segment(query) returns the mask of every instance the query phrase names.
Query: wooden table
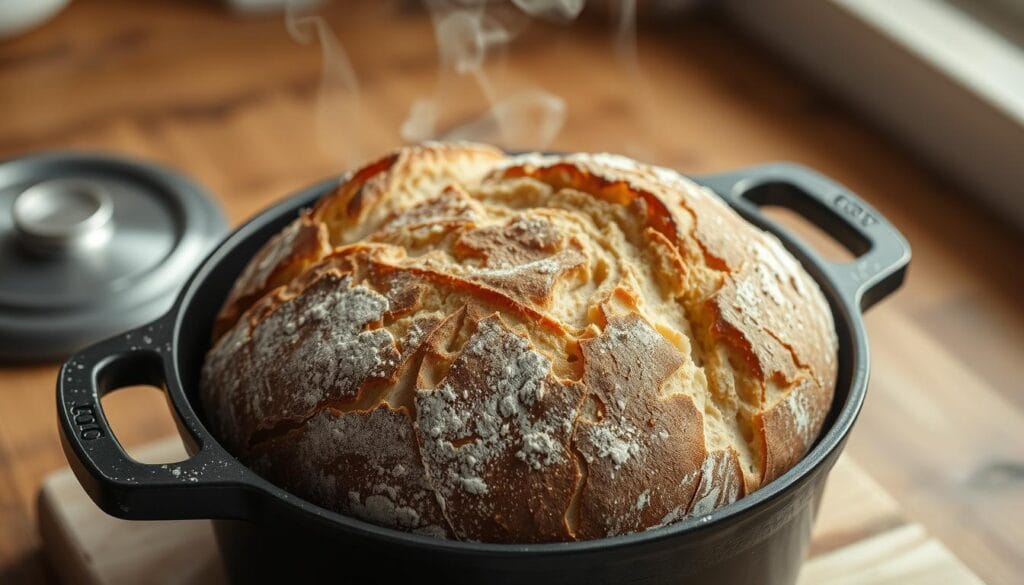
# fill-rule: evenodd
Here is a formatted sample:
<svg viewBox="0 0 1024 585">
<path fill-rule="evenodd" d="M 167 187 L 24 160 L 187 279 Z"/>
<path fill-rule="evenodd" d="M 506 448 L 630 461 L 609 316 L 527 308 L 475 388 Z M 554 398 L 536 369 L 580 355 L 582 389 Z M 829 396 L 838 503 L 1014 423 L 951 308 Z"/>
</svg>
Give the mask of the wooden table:
<svg viewBox="0 0 1024 585">
<path fill-rule="evenodd" d="M 848 449 L 895 498 L 914 521 L 922 523 L 989 583 L 1015 583 L 1024 572 L 1024 329 L 1022 239 L 900 148 L 714 16 L 697 16 L 641 29 L 639 56 L 643 79 L 620 62 L 601 20 L 534 32 L 511 48 L 502 80 L 519 88 L 534 84 L 565 97 L 569 118 L 554 148 L 620 151 L 696 174 L 774 160 L 792 160 L 815 167 L 859 192 L 905 232 L 916 253 L 906 287 L 867 317 L 873 352 L 873 380 L 868 402 Z M 78 1 L 44 29 L 0 45 L 0 157 L 53 148 L 104 149 L 162 161 L 184 170 L 217 194 L 234 224 L 298 187 L 340 170 L 349 160 L 399 143 L 398 129 L 413 100 L 434 90 L 437 60 L 428 18 L 405 4 L 369 3 L 326 12 L 360 74 L 362 111 L 357 123 L 316 111 L 321 66 L 318 47 L 294 43 L 277 15 L 235 19 L 213 2 Z M 47 582 L 53 578 L 41 557 L 33 509 L 40 478 L 64 463 L 54 426 L 54 364 L 0 368 L 0 583 Z M 160 393 L 151 389 L 114 393 L 103 402 L 127 447 L 173 432 Z M 471 91 L 458 90 L 450 101 L 449 122 L 467 119 L 480 101 Z"/>
</svg>

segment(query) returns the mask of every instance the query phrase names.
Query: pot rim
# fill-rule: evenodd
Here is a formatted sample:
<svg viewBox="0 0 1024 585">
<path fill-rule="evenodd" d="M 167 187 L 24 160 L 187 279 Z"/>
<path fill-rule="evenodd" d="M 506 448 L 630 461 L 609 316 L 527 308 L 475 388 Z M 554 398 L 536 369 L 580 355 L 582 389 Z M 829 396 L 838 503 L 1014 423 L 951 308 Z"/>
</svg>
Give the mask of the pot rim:
<svg viewBox="0 0 1024 585">
<path fill-rule="evenodd" d="M 338 177 L 311 185 L 256 215 L 233 232 L 211 252 L 183 286 L 171 310 L 148 329 L 170 328 L 169 360 L 163 364 L 165 386 L 182 433 L 197 463 L 217 462 L 220 480 L 211 487 L 240 489 L 250 496 L 238 509 L 194 509 L 134 514 L 121 503 L 112 501 L 109 485 L 92 486 L 100 469 L 83 451 L 69 416 L 61 416 L 62 439 L 74 469 L 94 500 L 114 515 L 143 518 L 236 518 L 257 521 L 273 506 L 282 507 L 304 521 L 382 543 L 458 553 L 499 556 L 546 555 L 616 550 L 704 532 L 732 520 L 785 504 L 783 497 L 821 472 L 827 472 L 844 443 L 862 407 L 868 382 L 869 356 L 861 311 L 899 286 L 910 258 L 909 244 L 881 215 L 843 187 L 805 168 L 788 164 L 775 164 L 692 180 L 714 191 L 749 222 L 777 236 L 822 289 L 832 311 L 839 343 L 839 355 L 848 354 L 841 362 L 835 397 L 846 396 L 842 404 L 833 403 L 825 429 L 805 456 L 784 474 L 747 496 L 704 515 L 688 517 L 667 525 L 629 534 L 582 541 L 529 544 L 482 543 L 443 539 L 375 525 L 319 506 L 294 495 L 255 474 L 222 446 L 205 424 L 190 396 L 198 394 L 181 375 L 183 332 L 192 304 L 211 301 L 200 296 L 206 282 L 221 270 L 226 258 L 242 245 L 258 245 L 249 241 L 270 225 L 287 221 L 338 184 Z M 829 262 L 759 211 L 759 203 L 781 204 L 794 209 L 821 227 L 832 228 L 833 234 L 851 249 L 858 247 L 865 253 L 848 265 Z M 866 224 L 844 208 L 842 202 L 854 202 L 872 221 Z M 843 375 L 843 363 L 849 363 L 845 393 L 838 392 Z M 76 359 L 72 357 L 61 372 L 61 381 Z M 105 390 L 93 388 L 97 397 Z M 93 386 L 100 374 L 93 374 Z M 130 482 L 119 487 L 132 488 Z"/>
</svg>

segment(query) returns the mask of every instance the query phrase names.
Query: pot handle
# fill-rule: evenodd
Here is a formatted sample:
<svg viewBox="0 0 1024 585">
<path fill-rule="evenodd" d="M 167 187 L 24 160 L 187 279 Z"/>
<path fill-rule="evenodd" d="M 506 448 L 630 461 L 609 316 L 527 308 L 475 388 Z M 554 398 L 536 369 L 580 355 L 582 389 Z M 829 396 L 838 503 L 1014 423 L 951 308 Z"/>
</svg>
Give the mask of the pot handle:
<svg viewBox="0 0 1024 585">
<path fill-rule="evenodd" d="M 159 321 L 95 344 L 71 357 L 62 366 L 57 384 L 57 406 L 62 448 L 76 476 L 94 502 L 107 513 L 122 518 L 144 520 L 216 518 L 247 518 L 256 485 L 246 474 L 243 467 L 201 429 L 189 428 L 175 415 L 191 456 L 184 461 L 168 464 L 144 464 L 130 458 L 114 436 L 99 401 L 106 393 L 131 385 L 151 385 L 166 390 L 170 353 L 169 324 Z"/>
<path fill-rule="evenodd" d="M 897 289 L 902 284 L 911 255 L 910 245 L 900 232 L 869 204 L 840 184 L 808 168 L 790 163 L 774 163 L 711 176 L 697 177 L 697 182 L 715 191 L 744 216 L 769 229 L 789 247 L 794 247 L 811 256 L 824 268 L 843 296 L 864 311 Z M 856 256 L 854 260 L 842 263 L 827 261 L 760 211 L 760 205 L 776 205 L 793 210 L 829 234 Z"/>
</svg>

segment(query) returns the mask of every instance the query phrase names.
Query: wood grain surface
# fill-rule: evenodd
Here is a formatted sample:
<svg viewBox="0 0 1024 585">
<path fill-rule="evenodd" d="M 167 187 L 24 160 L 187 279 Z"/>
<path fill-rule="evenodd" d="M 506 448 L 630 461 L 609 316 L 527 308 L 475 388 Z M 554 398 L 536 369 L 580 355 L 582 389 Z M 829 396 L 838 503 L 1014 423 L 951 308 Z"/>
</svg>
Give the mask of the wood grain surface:
<svg viewBox="0 0 1024 585">
<path fill-rule="evenodd" d="M 915 253 L 906 287 L 867 316 L 874 366 L 869 399 L 848 447 L 856 459 L 902 506 L 911 520 L 924 526 L 988 583 L 1016 583 L 1024 572 L 1024 417 L 1024 325 L 1022 239 L 944 179 L 940 169 L 923 169 L 913 157 L 713 15 L 693 15 L 641 27 L 638 69 L 619 59 L 600 15 L 569 27 L 534 27 L 511 48 L 495 76 L 501 87 L 541 87 L 565 97 L 569 115 L 554 148 L 618 151 L 696 174 L 777 160 L 790 160 L 809 165 L 849 186 L 872 203 L 908 236 Z M 98 149 L 144 157 L 178 167 L 212 190 L 234 224 L 296 189 L 400 141 L 398 130 L 414 100 L 435 90 L 437 56 L 428 17 L 406 3 L 378 2 L 334 4 L 325 15 L 352 58 L 361 83 L 360 116 L 339 116 L 317 106 L 321 76 L 320 49 L 296 43 L 287 35 L 280 15 L 234 17 L 215 2 L 94 0 L 75 3 L 41 30 L 0 44 L 0 158 L 46 149 Z M 46 583 L 53 578 L 39 550 L 34 502 L 43 475 L 65 464 L 56 433 L 53 389 L 55 364 L 0 368 L 0 583 Z M 168 434 L 173 427 L 157 391 L 119 391 L 104 400 L 123 442 L 130 446 Z M 479 91 L 457 84 L 446 100 L 445 126 L 468 120 L 482 107 Z"/>
</svg>

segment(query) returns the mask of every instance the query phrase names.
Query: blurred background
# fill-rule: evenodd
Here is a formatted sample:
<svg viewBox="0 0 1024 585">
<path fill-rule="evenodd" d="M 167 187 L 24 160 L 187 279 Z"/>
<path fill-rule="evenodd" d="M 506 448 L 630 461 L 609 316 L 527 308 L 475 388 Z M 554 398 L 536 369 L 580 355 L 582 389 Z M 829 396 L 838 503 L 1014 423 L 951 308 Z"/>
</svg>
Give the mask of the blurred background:
<svg viewBox="0 0 1024 585">
<path fill-rule="evenodd" d="M 909 238 L 915 253 L 906 287 L 867 316 L 874 361 L 868 403 L 850 443 L 849 453 L 895 500 L 906 517 L 925 527 L 983 581 L 1013 584 L 1024 569 L 1024 308 L 1024 58 L 1024 5 L 1015 0 L 776 0 L 752 3 L 739 0 L 442 0 L 408 1 L 147 0 L 0 0 L 0 161 L 55 150 L 113 153 L 169 166 L 198 182 L 222 208 L 232 227 L 305 185 L 332 176 L 404 143 L 430 139 L 480 140 L 512 149 L 612 151 L 698 175 L 783 159 L 808 165 L 848 186 L 875 206 Z M 65 464 L 55 429 L 53 386 L 57 363 L 52 361 L 0 364 L 0 583 L 49 583 L 57 578 L 39 542 L 35 501 L 43 476 Z M 114 393 L 103 404 L 128 450 L 175 432 L 160 392 L 151 388 Z M 850 255 L 790 212 L 771 212 L 835 259 Z M 0 292 L 16 275 L 0 270 Z"/>
</svg>

